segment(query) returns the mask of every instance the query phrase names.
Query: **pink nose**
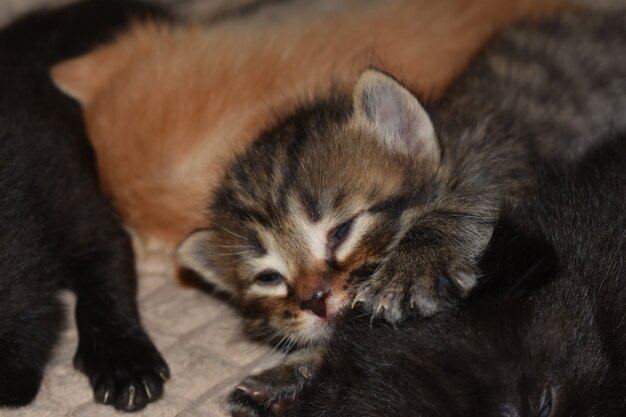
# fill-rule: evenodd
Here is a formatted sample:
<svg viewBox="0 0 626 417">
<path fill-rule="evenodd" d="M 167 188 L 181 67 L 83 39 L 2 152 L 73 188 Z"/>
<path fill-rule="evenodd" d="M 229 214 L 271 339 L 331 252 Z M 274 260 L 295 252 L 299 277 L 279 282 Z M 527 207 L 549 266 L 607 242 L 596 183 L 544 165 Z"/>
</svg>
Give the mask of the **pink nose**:
<svg viewBox="0 0 626 417">
<path fill-rule="evenodd" d="M 308 300 L 302 301 L 300 303 L 300 308 L 303 310 L 309 310 L 318 316 L 322 318 L 326 318 L 327 314 L 326 304 L 326 300 L 331 293 L 328 291 L 318 290 L 320 291 L 315 292 L 312 297 Z"/>
</svg>

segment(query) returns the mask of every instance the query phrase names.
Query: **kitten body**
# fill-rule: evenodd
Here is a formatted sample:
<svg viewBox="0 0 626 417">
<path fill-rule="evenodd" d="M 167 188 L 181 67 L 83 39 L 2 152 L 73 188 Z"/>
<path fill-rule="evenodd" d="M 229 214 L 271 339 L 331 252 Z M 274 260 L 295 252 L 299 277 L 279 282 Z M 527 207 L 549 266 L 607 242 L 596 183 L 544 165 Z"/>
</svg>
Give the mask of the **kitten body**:
<svg viewBox="0 0 626 417">
<path fill-rule="evenodd" d="M 408 90 L 390 77 L 376 70 L 366 71 L 358 81 L 352 98 L 338 93 L 303 108 L 268 131 L 230 169 L 211 204 L 212 228 L 191 235 L 178 251 L 184 262 L 241 300 L 249 329 L 260 337 L 283 334 L 289 342 L 305 346 L 322 342 L 328 335 L 335 315 L 351 302 L 363 302 L 366 309 L 394 323 L 411 314 L 431 315 L 465 298 L 477 282 L 476 263 L 488 242 L 502 206 L 527 195 L 541 165 L 555 165 L 577 159 L 591 143 L 626 122 L 626 63 L 621 52 L 626 45 L 626 13 L 569 13 L 538 23 L 525 23 L 505 31 L 492 42 L 443 98 L 423 107 Z"/>
<path fill-rule="evenodd" d="M 96 400 L 126 411 L 134 411 L 160 398 L 168 367 L 142 327 L 135 299 L 136 278 L 130 241 L 119 220 L 99 190 L 93 154 L 86 137 L 78 106 L 55 89 L 49 77 L 49 68 L 57 62 L 85 52 L 99 43 L 104 42 L 133 19 L 161 14 L 153 7 L 131 2 L 106 0 L 88 2 L 51 11 L 30 14 L 0 30 L 0 221 L 0 406 L 18 407 L 30 403 L 38 392 L 45 366 L 62 327 L 64 312 L 58 296 L 61 289 L 71 289 L 77 294 L 76 317 L 80 343 L 73 363 L 89 377 Z"/>
<path fill-rule="evenodd" d="M 549 13 L 564 6 L 561 0 L 539 1 L 517 0 L 504 3 L 494 0 L 468 2 L 457 0 L 432 1 L 395 0 L 364 5 L 327 18 L 265 27 L 244 22 L 228 21 L 210 28 L 153 23 L 137 25 L 113 43 L 81 58 L 60 65 L 53 72 L 57 85 L 81 102 L 90 138 L 95 149 L 102 185 L 127 223 L 146 241 L 156 238 L 172 249 L 194 229 L 207 224 L 206 203 L 227 167 L 256 137 L 261 130 L 292 110 L 305 98 L 351 85 L 363 68 L 377 63 L 410 81 L 421 93 L 438 95 L 466 64 L 470 56 L 499 28 L 516 19 Z"/>
<path fill-rule="evenodd" d="M 625 353 L 626 333 L 622 325 L 626 312 L 626 266 L 626 136 L 622 136 L 593 152 L 573 170 L 554 170 L 542 176 L 530 201 L 503 216 L 493 240 L 506 243 L 487 252 L 492 266 L 501 263 L 507 269 L 494 272 L 493 279 L 507 279 L 512 271 L 517 274 L 524 270 L 512 270 L 501 262 L 527 255 L 520 251 L 520 241 L 531 242 L 527 248 L 537 260 L 554 256 L 535 243 L 540 240 L 551 247 L 556 258 L 556 268 L 548 273 L 538 273 L 533 264 L 508 285 L 484 290 L 461 307 L 430 318 L 406 321 L 394 327 L 378 321 L 374 326 L 354 310 L 341 319 L 322 367 L 307 387 L 293 412 L 280 415 L 303 416 L 447 416 L 451 417 L 488 416 L 544 417 L 575 416 L 620 416 L 626 413 L 624 398 Z M 262 406 L 256 413 L 239 415 L 264 415 L 269 412 Z"/>
</svg>

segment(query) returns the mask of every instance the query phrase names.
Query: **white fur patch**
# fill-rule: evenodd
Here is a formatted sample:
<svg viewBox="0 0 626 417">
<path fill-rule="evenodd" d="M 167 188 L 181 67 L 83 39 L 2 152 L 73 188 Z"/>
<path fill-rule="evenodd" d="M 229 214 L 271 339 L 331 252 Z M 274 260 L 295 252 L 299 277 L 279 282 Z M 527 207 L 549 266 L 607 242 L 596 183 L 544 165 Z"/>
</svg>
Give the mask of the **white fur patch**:
<svg viewBox="0 0 626 417">
<path fill-rule="evenodd" d="M 298 334 L 298 338 L 301 343 L 314 342 L 318 342 L 326 340 L 330 336 L 332 328 L 327 320 L 323 319 L 308 311 L 304 311 L 300 314 L 301 324 Z"/>
<path fill-rule="evenodd" d="M 271 285 L 273 284 L 263 284 L 256 282 L 247 289 L 246 293 L 248 295 L 267 297 L 286 297 L 288 293 L 287 285 L 284 281 L 279 284 Z"/>
<path fill-rule="evenodd" d="M 289 268 L 283 257 L 281 256 L 275 241 L 270 234 L 264 234 L 262 237 L 268 251 L 266 255 L 248 261 L 248 271 L 252 279 L 261 273 L 273 271 L 279 273 L 287 280 L 289 280 Z M 259 283 L 255 281 L 246 292 L 247 294 L 270 297 L 286 297 L 288 292 L 286 281 L 275 285 Z"/>
<path fill-rule="evenodd" d="M 327 219 L 323 219 L 318 222 L 314 223 L 299 216 L 295 219 L 298 230 L 300 230 L 303 238 L 307 245 L 312 256 L 311 263 L 315 264 L 326 259 L 326 254 L 328 242 L 328 234 L 331 229 L 331 224 Z"/>
</svg>

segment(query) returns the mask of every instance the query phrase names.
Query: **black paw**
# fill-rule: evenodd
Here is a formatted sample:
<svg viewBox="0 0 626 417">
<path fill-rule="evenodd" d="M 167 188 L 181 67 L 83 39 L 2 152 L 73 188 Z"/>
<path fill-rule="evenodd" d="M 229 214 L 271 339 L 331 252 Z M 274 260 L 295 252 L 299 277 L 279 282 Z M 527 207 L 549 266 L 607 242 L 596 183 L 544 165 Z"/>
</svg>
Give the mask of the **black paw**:
<svg viewBox="0 0 626 417">
<path fill-rule="evenodd" d="M 40 388 L 42 377 L 42 370 L 37 368 L 27 369 L 11 369 L 11 365 L 0 360 L 0 406 L 11 407 L 20 407 L 30 404 L 36 396 Z"/>
<path fill-rule="evenodd" d="M 258 375 L 248 377 L 236 387 L 227 399 L 228 409 L 233 417 L 262 417 L 281 416 L 287 413 L 294 405 L 306 381 L 312 378 L 312 369 L 304 365 L 282 365 L 266 371 Z"/>
<path fill-rule="evenodd" d="M 112 405 L 119 410 L 130 412 L 142 409 L 149 403 L 158 400 L 163 394 L 163 385 L 170 375 L 168 366 L 151 341 L 146 338 L 139 339 L 128 339 L 118 340 L 114 343 L 99 344 L 95 343 L 88 349 L 81 343 L 74 359 L 74 366 L 87 375 L 93 389 L 96 402 Z"/>
<path fill-rule="evenodd" d="M 441 268 L 434 266 L 441 263 L 434 260 L 430 263 L 423 259 L 410 261 L 394 258 L 384 262 L 378 270 L 366 281 L 361 284 L 357 289 L 353 304 L 361 303 L 364 308 L 372 313 L 373 317 L 381 317 L 391 323 L 396 323 L 415 313 L 425 316 L 430 316 L 456 303 L 467 296 L 477 281 L 477 275 L 472 265 L 466 264 Z"/>
</svg>

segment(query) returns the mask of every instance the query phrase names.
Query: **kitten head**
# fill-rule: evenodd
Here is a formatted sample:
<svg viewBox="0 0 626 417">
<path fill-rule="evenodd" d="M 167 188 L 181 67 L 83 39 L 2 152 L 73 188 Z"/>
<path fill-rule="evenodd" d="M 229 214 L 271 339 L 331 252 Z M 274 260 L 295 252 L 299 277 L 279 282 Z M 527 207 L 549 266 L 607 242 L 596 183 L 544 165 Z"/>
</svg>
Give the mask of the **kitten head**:
<svg viewBox="0 0 626 417">
<path fill-rule="evenodd" d="M 182 264 L 200 273 L 240 301 L 248 319 L 248 329 L 260 337 L 276 336 L 292 343 L 305 344 L 324 340 L 329 334 L 333 318 L 351 302 L 353 282 L 371 274 L 399 237 L 406 221 L 419 210 L 419 204 L 438 193 L 436 178 L 441 175 L 439 145 L 430 119 L 416 98 L 392 78 L 376 70 L 368 70 L 359 78 L 352 101 L 337 97 L 303 110 L 266 134 L 228 171 L 212 202 L 210 228 L 193 234 L 181 244 L 178 253 Z"/>
</svg>

